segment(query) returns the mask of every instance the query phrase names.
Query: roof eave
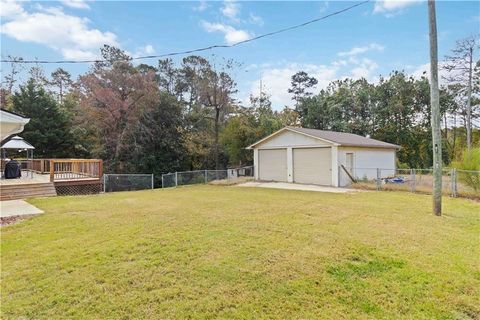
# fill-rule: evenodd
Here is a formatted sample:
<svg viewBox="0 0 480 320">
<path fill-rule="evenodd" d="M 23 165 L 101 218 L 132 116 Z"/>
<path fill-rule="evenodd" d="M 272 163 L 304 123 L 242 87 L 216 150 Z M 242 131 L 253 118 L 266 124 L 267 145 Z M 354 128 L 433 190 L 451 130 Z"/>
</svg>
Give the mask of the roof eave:
<svg viewBox="0 0 480 320">
<path fill-rule="evenodd" d="M 254 149 L 254 147 L 281 132 L 288 129 L 289 128 L 285 127 L 278 130 L 264 138 L 245 148 L 245 149 L 249 150 Z"/>
<path fill-rule="evenodd" d="M 298 130 L 295 130 L 295 127 L 285 127 L 289 130 L 293 132 L 301 134 L 312 138 L 326 142 L 331 144 L 334 146 L 340 146 L 341 144 L 332 140 L 327 140 L 329 139 L 322 138 L 312 135 L 309 134 Z"/>
<path fill-rule="evenodd" d="M 333 141 L 311 135 L 301 131 L 297 130 L 294 129 L 296 128 L 288 127 L 284 127 L 264 138 L 245 148 L 245 149 L 249 150 L 254 149 L 254 147 L 258 145 L 276 135 L 282 132 L 287 130 L 290 131 L 295 132 L 295 133 L 310 137 L 314 139 L 324 141 L 333 145 L 334 146 L 340 146 L 340 144 Z"/>
<path fill-rule="evenodd" d="M 17 123 L 23 124 L 27 124 L 30 120 L 30 118 L 27 118 L 23 116 L 4 109 L 3 108 L 1 109 L 2 115 L 2 122 Z"/>
<path fill-rule="evenodd" d="M 385 146 L 377 145 L 359 144 L 350 144 L 346 143 L 348 144 L 341 144 L 342 147 L 351 147 L 368 148 L 372 148 L 391 149 L 396 149 L 398 150 L 402 148 L 401 146 L 395 145 L 383 145 Z"/>
</svg>

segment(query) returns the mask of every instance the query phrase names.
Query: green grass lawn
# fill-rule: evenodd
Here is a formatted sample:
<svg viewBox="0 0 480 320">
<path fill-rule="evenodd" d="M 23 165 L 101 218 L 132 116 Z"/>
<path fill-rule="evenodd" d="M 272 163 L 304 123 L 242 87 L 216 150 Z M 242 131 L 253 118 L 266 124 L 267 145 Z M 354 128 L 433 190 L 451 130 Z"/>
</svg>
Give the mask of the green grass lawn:
<svg viewBox="0 0 480 320">
<path fill-rule="evenodd" d="M 431 196 L 395 192 L 369 192 L 353 194 L 335 194 L 267 189 L 212 186 L 197 186 L 173 189 L 120 193 L 94 196 L 45 198 L 30 201 L 47 213 L 1 229 L 1 319 L 118 319 L 253 318 L 308 319 L 317 318 L 340 319 L 399 318 L 422 319 L 479 319 L 480 312 L 480 203 L 472 201 L 444 198 L 444 216 L 436 217 L 431 214 Z"/>
</svg>

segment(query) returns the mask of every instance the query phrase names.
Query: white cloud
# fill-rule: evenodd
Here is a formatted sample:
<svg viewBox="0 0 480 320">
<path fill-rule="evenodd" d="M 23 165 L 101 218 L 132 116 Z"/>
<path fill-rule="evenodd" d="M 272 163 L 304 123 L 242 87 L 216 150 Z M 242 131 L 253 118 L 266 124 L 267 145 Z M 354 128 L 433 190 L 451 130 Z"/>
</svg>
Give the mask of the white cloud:
<svg viewBox="0 0 480 320">
<path fill-rule="evenodd" d="M 93 51 L 76 48 L 72 49 L 68 48 L 61 48 L 60 51 L 61 52 L 63 57 L 67 59 L 76 60 L 94 60 L 99 58 L 99 55 Z"/>
<path fill-rule="evenodd" d="M 413 68 L 412 67 L 410 72 L 406 72 L 409 74 L 415 78 L 415 79 L 419 79 L 423 76 L 429 79 L 430 79 L 430 63 L 426 63 Z M 439 60 L 438 67 L 439 85 L 446 85 L 447 83 L 445 79 L 445 77 L 450 76 L 452 76 L 452 72 L 450 72 L 443 68 L 443 66 L 447 63 L 440 61 Z"/>
<path fill-rule="evenodd" d="M 193 7 L 194 12 L 195 11 L 202 12 L 206 10 L 209 6 L 207 2 L 208 1 L 201 0 L 198 5 Z"/>
<path fill-rule="evenodd" d="M 372 43 L 364 47 L 358 47 L 348 51 L 338 53 L 342 58 L 323 65 L 292 63 L 283 62 L 278 64 L 251 65 L 246 69 L 250 72 L 258 72 L 259 79 L 251 83 L 250 92 L 258 96 L 259 84 L 261 78 L 266 92 L 270 94 L 273 107 L 278 110 L 282 108 L 286 105 L 292 106 L 292 95 L 288 93 L 291 83 L 291 78 L 297 71 L 304 71 L 318 80 L 318 83 L 312 92 L 317 93 L 322 89 L 326 88 L 332 81 L 345 78 L 358 79 L 364 78 L 371 82 L 378 82 L 378 74 L 376 74 L 379 67 L 377 63 L 371 59 L 357 56 L 372 50 L 381 51 L 385 48 L 377 43 Z"/>
<path fill-rule="evenodd" d="M 282 109 L 284 105 L 292 105 L 292 97 L 288 90 L 291 85 L 291 77 L 297 72 L 302 70 L 306 72 L 311 76 L 315 77 L 318 81 L 315 92 L 316 91 L 321 88 L 325 88 L 329 83 L 337 78 L 338 67 L 333 65 L 321 65 L 305 64 L 291 63 L 283 67 L 277 68 L 268 68 L 261 71 L 260 76 L 264 90 L 271 95 L 271 100 L 273 108 L 278 110 Z M 254 95 L 258 95 L 260 80 L 260 78 L 252 83 L 251 91 Z"/>
<path fill-rule="evenodd" d="M 329 2 L 327 1 L 325 1 L 321 3 L 319 9 L 319 13 L 324 13 L 329 7 Z"/>
<path fill-rule="evenodd" d="M 316 93 L 325 88 L 334 80 L 348 78 L 357 79 L 364 78 L 371 82 L 377 82 L 378 78 L 375 72 L 378 68 L 378 64 L 370 59 L 365 58 L 361 59 L 351 57 L 346 60 L 340 60 L 334 61 L 327 65 L 288 63 L 273 68 L 273 64 L 266 64 L 263 66 L 253 65 L 249 66 L 249 70 L 259 70 L 259 79 L 251 83 L 250 92 L 255 95 L 258 95 L 260 78 L 262 81 L 262 85 L 265 91 L 271 95 L 272 107 L 277 110 L 281 110 L 285 105 L 289 106 L 293 106 L 292 96 L 288 91 L 291 85 L 291 78 L 297 71 L 304 71 L 318 80 L 318 85 L 310 92 Z M 242 100 L 248 104 L 248 98 Z"/>
<path fill-rule="evenodd" d="M 387 17 L 390 17 L 401 12 L 404 9 L 409 6 L 422 2 L 424 0 L 378 0 L 375 2 L 374 9 L 373 13 L 382 13 L 386 14 Z"/>
<path fill-rule="evenodd" d="M 202 21 L 201 24 L 204 29 L 208 32 L 223 32 L 226 43 L 230 45 L 246 40 L 250 39 L 252 36 L 248 31 L 237 29 L 231 26 L 219 23 L 211 23 L 206 21 Z"/>
<path fill-rule="evenodd" d="M 117 45 L 116 35 L 111 32 L 105 32 L 89 27 L 90 22 L 87 18 L 83 18 L 66 14 L 60 8 L 48 7 L 46 8 L 40 8 L 41 11 L 30 13 L 23 10 L 21 13 L 15 16 L 10 16 L 10 21 L 6 22 L 1 25 L 1 33 L 20 41 L 29 42 L 45 45 L 62 53 L 63 57 L 67 59 L 89 59 L 97 57 L 96 53 L 100 47 L 106 44 L 113 45 Z"/>
<path fill-rule="evenodd" d="M 252 13 L 250 13 L 249 18 L 249 22 L 253 24 L 255 24 L 259 26 L 263 26 L 264 24 L 264 20 L 262 19 L 263 18 Z"/>
<path fill-rule="evenodd" d="M 364 78 L 369 80 L 373 80 L 373 76 L 372 74 L 377 68 L 378 70 L 378 64 L 371 60 L 365 58 L 360 61 L 355 63 L 356 66 L 352 68 L 349 77 L 356 79 Z"/>
<path fill-rule="evenodd" d="M 154 54 L 155 52 L 155 50 L 153 46 L 151 45 L 146 45 L 144 49 L 145 51 L 145 53 L 150 54 Z"/>
<path fill-rule="evenodd" d="M 429 77 L 430 71 L 430 63 L 427 63 L 416 67 L 413 71 L 409 72 L 414 78 L 419 79 L 423 76 Z"/>
<path fill-rule="evenodd" d="M 24 11 L 22 7 L 18 2 L 12 1 L 1 1 L 0 4 L 1 5 L 0 16 L 4 19 L 11 19 L 24 14 Z"/>
<path fill-rule="evenodd" d="M 238 16 L 240 14 L 241 6 L 233 0 L 227 0 L 223 2 L 225 3 L 221 9 L 221 13 L 226 17 L 232 21 L 237 23 L 241 21 L 240 20 Z"/>
<path fill-rule="evenodd" d="M 150 44 L 137 48 L 135 52 L 134 53 L 128 52 L 126 53 L 130 56 L 133 57 L 137 57 L 149 55 L 153 55 L 156 52 L 154 47 Z"/>
<path fill-rule="evenodd" d="M 86 1 L 82 0 L 61 0 L 60 2 L 64 5 L 72 8 L 79 9 L 90 9 L 90 7 Z"/>
<path fill-rule="evenodd" d="M 383 51 L 384 47 L 376 43 L 372 43 L 368 45 L 361 47 L 355 47 L 348 51 L 344 52 L 339 52 L 338 55 L 342 57 L 347 56 L 354 56 L 365 53 L 369 51 Z"/>
</svg>

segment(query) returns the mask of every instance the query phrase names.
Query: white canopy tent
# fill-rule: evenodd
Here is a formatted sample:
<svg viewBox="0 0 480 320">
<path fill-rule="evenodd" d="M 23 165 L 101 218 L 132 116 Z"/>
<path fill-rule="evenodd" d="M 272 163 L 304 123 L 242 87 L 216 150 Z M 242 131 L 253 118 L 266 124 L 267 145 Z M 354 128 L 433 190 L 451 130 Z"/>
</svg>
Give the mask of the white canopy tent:
<svg viewBox="0 0 480 320">
<path fill-rule="evenodd" d="M 33 150 L 36 148 L 22 138 L 18 136 L 14 136 L 7 142 L 0 147 L 2 149 L 8 149 L 27 150 Z"/>
<path fill-rule="evenodd" d="M 7 157 L 6 150 L 17 150 L 17 152 L 21 152 L 26 151 L 26 169 L 32 169 L 33 157 L 33 150 L 36 148 L 19 136 L 13 136 L 9 141 L 5 143 L 0 147 L 1 151 L 2 161 L 2 173 L 3 171 L 3 165 Z M 34 171 L 30 170 L 31 175 L 33 179 L 33 172 Z M 7 155 L 10 156 L 12 155 Z"/>
</svg>

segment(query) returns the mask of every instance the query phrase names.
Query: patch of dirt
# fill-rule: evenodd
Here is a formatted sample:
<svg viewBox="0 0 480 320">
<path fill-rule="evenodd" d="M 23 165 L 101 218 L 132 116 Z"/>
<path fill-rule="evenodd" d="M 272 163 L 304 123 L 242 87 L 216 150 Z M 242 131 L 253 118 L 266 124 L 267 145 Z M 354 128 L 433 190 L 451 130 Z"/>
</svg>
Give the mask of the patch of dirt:
<svg viewBox="0 0 480 320">
<path fill-rule="evenodd" d="M 0 227 L 1 227 L 14 224 L 19 222 L 30 217 L 29 215 L 25 215 L 21 216 L 16 216 L 4 217 L 0 217 Z"/>
<path fill-rule="evenodd" d="M 208 183 L 211 185 L 230 186 L 236 185 L 250 181 L 254 181 L 253 177 L 238 177 L 240 178 L 231 179 L 215 180 Z"/>
</svg>

